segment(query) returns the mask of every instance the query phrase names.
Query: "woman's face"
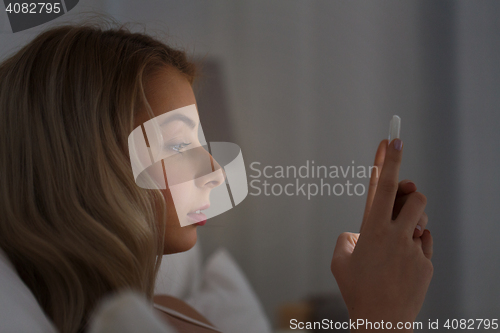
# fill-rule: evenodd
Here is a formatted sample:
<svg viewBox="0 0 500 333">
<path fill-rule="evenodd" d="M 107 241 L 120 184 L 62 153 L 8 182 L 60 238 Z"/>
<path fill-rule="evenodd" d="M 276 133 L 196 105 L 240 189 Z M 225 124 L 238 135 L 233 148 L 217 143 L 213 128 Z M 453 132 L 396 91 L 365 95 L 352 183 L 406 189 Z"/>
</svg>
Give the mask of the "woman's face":
<svg viewBox="0 0 500 333">
<path fill-rule="evenodd" d="M 198 156 L 211 158 L 206 151 L 201 147 L 198 136 L 198 131 L 200 124 L 198 112 L 182 112 L 183 117 L 173 117 L 178 111 L 173 112 L 171 117 L 168 112 L 197 103 L 190 83 L 177 69 L 167 68 L 150 78 L 145 87 L 146 97 L 156 117 L 165 114 L 164 118 L 171 121 L 162 121 L 161 130 L 164 146 L 162 153 L 162 157 L 168 181 L 171 185 L 175 177 L 186 177 L 186 170 L 196 173 L 198 165 L 192 162 L 190 166 L 185 164 L 197 160 L 186 157 L 194 153 Z M 224 181 L 223 173 L 219 166 L 214 161 L 217 170 L 208 174 L 186 181 L 162 191 L 167 203 L 167 218 L 164 238 L 165 242 L 164 254 L 186 251 L 195 245 L 197 238 L 196 228 L 202 224 L 195 223 L 203 219 L 201 214 L 197 214 L 196 211 L 207 209 L 210 204 L 209 196 L 212 189 Z M 144 111 L 136 116 L 134 128 L 150 120 L 150 116 Z M 184 152 L 185 155 L 177 155 Z M 189 149 L 190 153 L 186 153 Z"/>
</svg>

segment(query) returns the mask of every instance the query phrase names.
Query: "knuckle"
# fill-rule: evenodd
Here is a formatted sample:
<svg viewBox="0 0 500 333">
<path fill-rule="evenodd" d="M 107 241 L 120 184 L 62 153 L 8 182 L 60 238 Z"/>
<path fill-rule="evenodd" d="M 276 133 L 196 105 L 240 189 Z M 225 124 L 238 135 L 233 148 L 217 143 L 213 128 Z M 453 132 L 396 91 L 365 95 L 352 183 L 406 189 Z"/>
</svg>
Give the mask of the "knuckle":
<svg viewBox="0 0 500 333">
<path fill-rule="evenodd" d="M 428 276 L 432 276 L 433 274 L 434 269 L 433 266 L 432 262 L 429 260 L 424 267 L 424 273 Z"/>
<path fill-rule="evenodd" d="M 388 153 L 386 157 L 390 163 L 399 164 L 401 161 L 402 157 L 400 153 L 393 152 L 395 153 Z"/>
<path fill-rule="evenodd" d="M 401 186 L 406 184 L 410 182 L 412 182 L 412 181 L 408 179 L 405 179 L 399 182 L 400 187 Z"/>
<path fill-rule="evenodd" d="M 412 197 L 422 205 L 425 206 L 427 204 L 427 200 L 426 196 L 419 192 L 414 192 L 413 194 L 412 192 Z"/>
<path fill-rule="evenodd" d="M 348 232 L 343 232 L 338 236 L 337 241 L 338 242 L 339 242 L 343 240 L 348 238 L 349 234 Z"/>
<path fill-rule="evenodd" d="M 393 193 L 397 191 L 398 185 L 395 181 L 387 180 L 379 182 L 378 186 L 378 190 L 379 190 L 386 193 Z"/>
<path fill-rule="evenodd" d="M 355 237 L 360 234 L 359 233 L 343 232 L 339 235 L 338 240 L 349 240 L 354 237 Z"/>
<path fill-rule="evenodd" d="M 424 226 L 428 224 L 428 217 L 426 213 L 424 212 L 421 218 L 421 222 Z"/>
<path fill-rule="evenodd" d="M 397 244 L 400 246 L 406 247 L 410 240 L 406 233 L 402 232 L 397 232 L 396 235 L 393 236 L 393 238 L 396 244 Z"/>
</svg>

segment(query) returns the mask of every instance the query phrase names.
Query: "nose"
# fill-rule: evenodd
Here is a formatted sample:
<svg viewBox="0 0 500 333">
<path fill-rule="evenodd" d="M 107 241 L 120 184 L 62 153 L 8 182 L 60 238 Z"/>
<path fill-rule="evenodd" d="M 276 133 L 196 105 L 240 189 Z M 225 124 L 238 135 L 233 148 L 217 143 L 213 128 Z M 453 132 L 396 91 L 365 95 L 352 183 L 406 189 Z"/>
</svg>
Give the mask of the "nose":
<svg viewBox="0 0 500 333">
<path fill-rule="evenodd" d="M 211 172 L 210 172 L 203 176 L 199 177 L 195 179 L 195 185 L 198 187 L 204 187 L 212 189 L 220 185 L 225 181 L 226 175 L 223 168 L 219 165 L 215 159 L 207 151 L 206 155 L 207 154 L 210 160 L 211 168 Z"/>
</svg>

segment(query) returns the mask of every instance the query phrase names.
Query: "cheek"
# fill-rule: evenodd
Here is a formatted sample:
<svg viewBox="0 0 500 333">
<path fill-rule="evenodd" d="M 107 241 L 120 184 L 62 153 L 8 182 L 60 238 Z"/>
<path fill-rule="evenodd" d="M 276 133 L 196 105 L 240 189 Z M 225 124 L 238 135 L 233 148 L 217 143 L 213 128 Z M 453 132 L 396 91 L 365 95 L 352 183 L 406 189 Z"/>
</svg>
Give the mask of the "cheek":
<svg viewBox="0 0 500 333">
<path fill-rule="evenodd" d="M 197 233 L 195 225 L 188 225 L 190 226 L 182 227 L 179 226 L 166 229 L 164 239 L 164 254 L 169 254 L 182 252 L 186 251 L 190 249 L 196 244 L 197 240 Z"/>
<path fill-rule="evenodd" d="M 193 208 L 193 201 L 196 196 L 196 187 L 194 181 L 188 181 L 183 183 L 170 187 L 170 190 L 172 199 L 172 203 L 175 207 L 180 225 L 185 226 L 187 222 L 187 215 Z"/>
<path fill-rule="evenodd" d="M 166 225 L 167 229 L 173 226 L 180 226 L 179 222 L 178 217 L 172 196 L 169 190 L 165 190 L 161 190 L 162 193 L 165 199 L 167 211 L 167 216 Z"/>
<path fill-rule="evenodd" d="M 196 225 L 189 225 L 182 227 L 181 226 L 175 206 L 169 190 L 163 190 L 165 198 L 169 198 L 166 200 L 167 206 L 167 218 L 164 237 L 164 254 L 169 254 L 187 251 L 193 247 L 196 243 L 197 237 Z"/>
</svg>

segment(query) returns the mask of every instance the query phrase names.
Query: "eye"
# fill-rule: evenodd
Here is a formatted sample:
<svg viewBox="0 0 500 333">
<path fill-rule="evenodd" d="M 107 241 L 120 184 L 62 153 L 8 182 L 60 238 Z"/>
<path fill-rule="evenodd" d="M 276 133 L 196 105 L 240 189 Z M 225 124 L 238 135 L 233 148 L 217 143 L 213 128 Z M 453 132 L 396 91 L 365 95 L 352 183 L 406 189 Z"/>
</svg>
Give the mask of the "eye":
<svg viewBox="0 0 500 333">
<path fill-rule="evenodd" d="M 168 148 L 176 152 L 181 153 L 183 149 L 191 144 L 192 143 L 184 143 L 184 142 L 182 143 L 173 145 L 169 145 Z"/>
</svg>

